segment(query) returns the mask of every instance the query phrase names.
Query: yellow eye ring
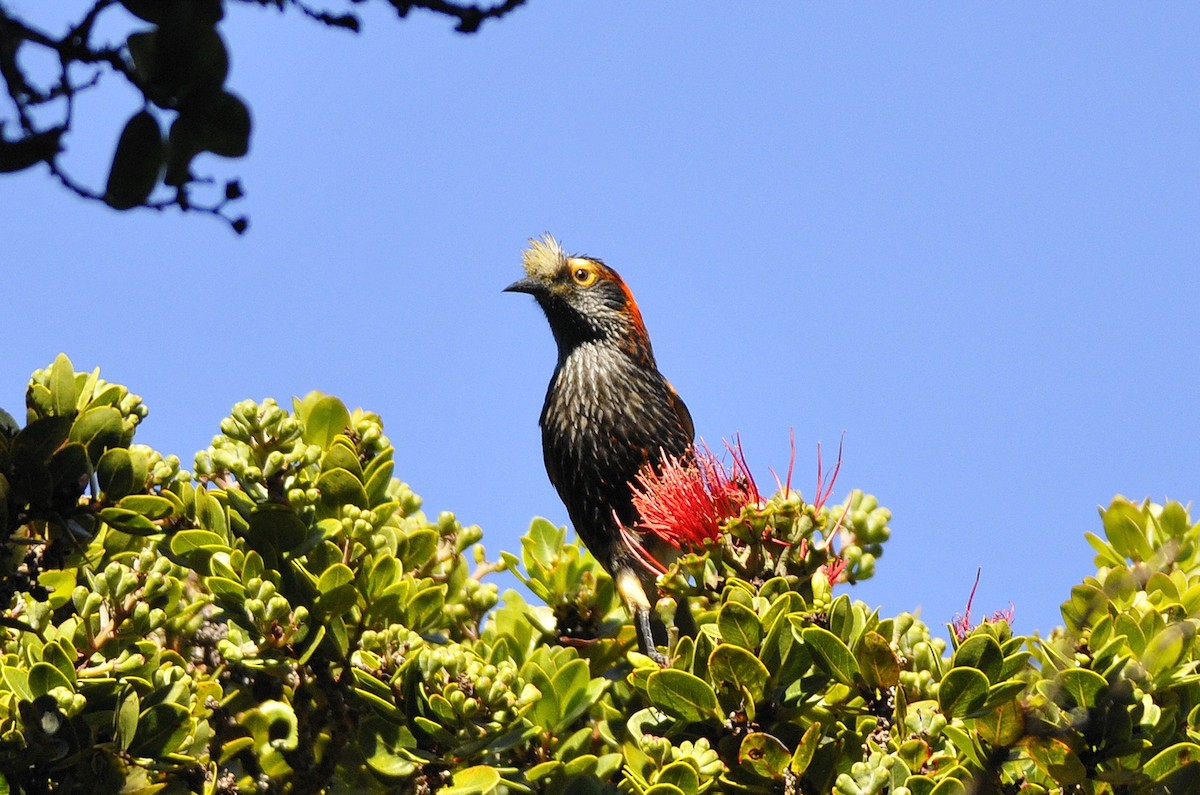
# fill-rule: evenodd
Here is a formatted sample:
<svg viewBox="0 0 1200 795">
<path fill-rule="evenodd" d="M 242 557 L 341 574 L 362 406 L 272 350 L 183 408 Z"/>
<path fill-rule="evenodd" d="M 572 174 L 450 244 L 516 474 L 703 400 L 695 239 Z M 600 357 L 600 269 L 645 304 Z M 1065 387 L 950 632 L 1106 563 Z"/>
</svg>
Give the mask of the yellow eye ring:
<svg viewBox="0 0 1200 795">
<path fill-rule="evenodd" d="M 589 287 L 597 280 L 597 272 L 594 266 L 589 263 L 581 263 L 572 265 L 571 272 L 571 276 L 575 283 L 581 287 Z"/>
</svg>

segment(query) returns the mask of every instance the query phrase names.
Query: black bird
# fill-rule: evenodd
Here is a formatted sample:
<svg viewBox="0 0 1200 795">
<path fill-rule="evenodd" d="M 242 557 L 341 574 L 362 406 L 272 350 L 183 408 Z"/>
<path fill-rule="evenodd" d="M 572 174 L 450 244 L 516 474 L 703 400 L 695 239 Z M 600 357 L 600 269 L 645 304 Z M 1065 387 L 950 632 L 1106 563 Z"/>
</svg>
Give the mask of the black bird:
<svg viewBox="0 0 1200 795">
<path fill-rule="evenodd" d="M 651 603 L 646 591 L 655 592 L 654 574 L 640 563 L 635 532 L 622 533 L 622 527 L 632 529 L 639 523 L 630 485 L 646 465 L 658 470 L 665 456 L 691 460 L 694 428 L 687 406 L 658 369 L 648 335 L 634 297 L 620 276 L 598 259 L 567 254 L 553 237 L 545 235 L 524 252 L 523 261 L 526 277 L 508 286 L 505 291 L 533 294 L 546 316 L 557 344 L 558 358 L 540 417 L 545 467 L 580 539 L 610 573 L 627 608 L 635 618 L 643 651 L 661 663 L 666 659 L 655 649 L 650 618 Z M 686 604 L 681 604 L 680 617 L 691 621 Z"/>
</svg>

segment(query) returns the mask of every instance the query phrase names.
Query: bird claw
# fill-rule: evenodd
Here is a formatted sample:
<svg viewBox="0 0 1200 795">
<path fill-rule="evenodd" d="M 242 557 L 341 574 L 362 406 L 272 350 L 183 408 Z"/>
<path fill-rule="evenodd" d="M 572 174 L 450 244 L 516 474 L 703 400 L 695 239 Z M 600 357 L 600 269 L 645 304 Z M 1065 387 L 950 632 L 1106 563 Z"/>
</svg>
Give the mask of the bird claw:
<svg viewBox="0 0 1200 795">
<path fill-rule="evenodd" d="M 646 608 L 638 608 L 635 612 L 635 619 L 641 646 L 644 654 L 652 659 L 661 667 L 666 667 L 669 663 L 668 658 L 656 648 L 652 632 L 650 611 Z"/>
</svg>

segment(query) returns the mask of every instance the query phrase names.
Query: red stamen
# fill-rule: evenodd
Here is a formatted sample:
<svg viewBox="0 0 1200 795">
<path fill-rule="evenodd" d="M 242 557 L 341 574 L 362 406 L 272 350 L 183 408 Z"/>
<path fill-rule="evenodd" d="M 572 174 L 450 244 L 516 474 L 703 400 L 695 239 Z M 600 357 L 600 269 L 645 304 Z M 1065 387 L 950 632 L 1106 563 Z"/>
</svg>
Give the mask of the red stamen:
<svg viewBox="0 0 1200 795">
<path fill-rule="evenodd" d="M 842 464 L 845 432 L 843 432 L 840 440 L 837 460 L 828 484 L 824 483 L 822 458 L 820 441 L 817 445 L 817 482 L 816 495 L 813 505 L 815 511 L 819 512 L 831 494 Z"/>
</svg>

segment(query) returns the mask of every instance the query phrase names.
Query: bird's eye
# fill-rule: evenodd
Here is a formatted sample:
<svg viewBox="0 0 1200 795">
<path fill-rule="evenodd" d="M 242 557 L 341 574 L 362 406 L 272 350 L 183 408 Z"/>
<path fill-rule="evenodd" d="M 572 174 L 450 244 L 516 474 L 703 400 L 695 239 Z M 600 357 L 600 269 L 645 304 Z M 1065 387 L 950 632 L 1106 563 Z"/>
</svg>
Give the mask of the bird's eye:
<svg viewBox="0 0 1200 795">
<path fill-rule="evenodd" d="M 576 284 L 582 287 L 587 287 L 593 284 L 597 278 L 597 273 L 595 268 L 589 264 L 576 265 L 572 270 L 572 277 Z"/>
</svg>

